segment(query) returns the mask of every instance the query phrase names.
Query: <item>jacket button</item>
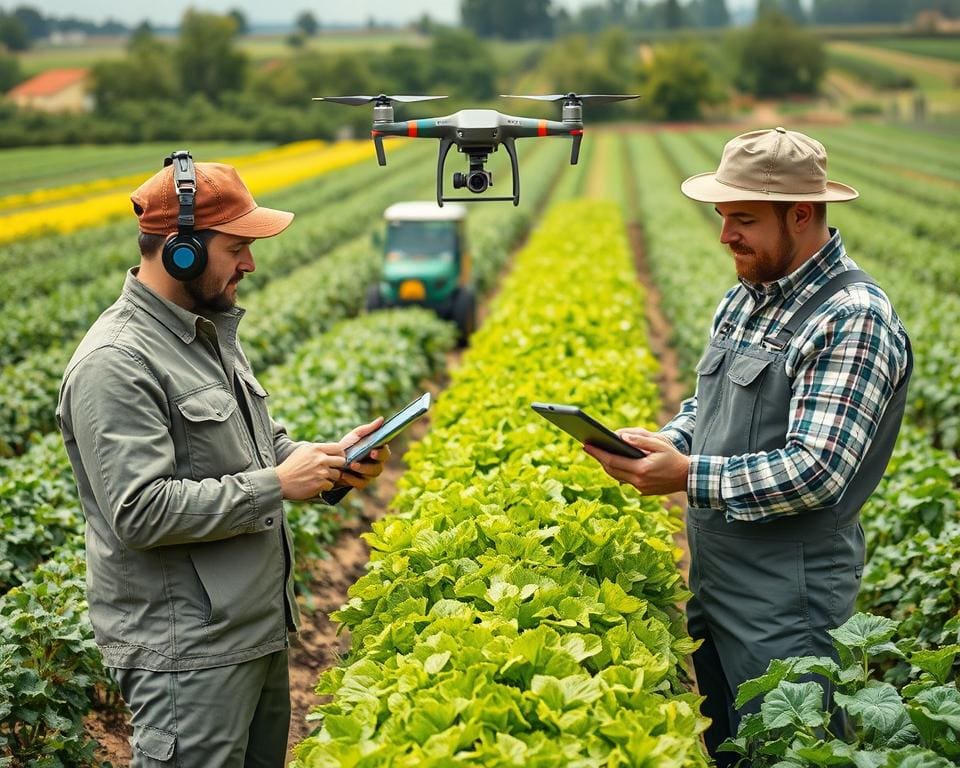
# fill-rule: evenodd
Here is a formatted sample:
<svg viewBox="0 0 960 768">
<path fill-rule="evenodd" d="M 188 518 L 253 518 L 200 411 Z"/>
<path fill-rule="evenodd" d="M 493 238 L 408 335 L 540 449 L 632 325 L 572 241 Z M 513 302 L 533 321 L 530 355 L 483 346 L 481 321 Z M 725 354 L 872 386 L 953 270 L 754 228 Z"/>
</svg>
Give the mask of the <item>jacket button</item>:
<svg viewBox="0 0 960 768">
<path fill-rule="evenodd" d="M 273 525 L 273 519 L 272 517 L 268 517 L 265 521 L 265 525 L 269 527 Z"/>
</svg>

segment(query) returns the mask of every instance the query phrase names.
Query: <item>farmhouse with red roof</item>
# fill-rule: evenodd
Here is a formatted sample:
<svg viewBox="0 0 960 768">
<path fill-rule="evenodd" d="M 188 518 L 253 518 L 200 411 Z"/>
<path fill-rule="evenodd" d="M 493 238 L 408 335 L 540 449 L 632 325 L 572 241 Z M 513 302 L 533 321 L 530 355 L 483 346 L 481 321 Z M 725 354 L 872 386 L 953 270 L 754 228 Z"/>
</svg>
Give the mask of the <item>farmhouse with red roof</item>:
<svg viewBox="0 0 960 768">
<path fill-rule="evenodd" d="M 22 108 L 30 108 L 50 112 L 72 112 L 89 111 L 92 107 L 92 100 L 87 91 L 87 78 L 90 70 L 83 68 L 62 68 L 48 70 L 20 83 L 8 92 L 7 97 Z"/>
</svg>

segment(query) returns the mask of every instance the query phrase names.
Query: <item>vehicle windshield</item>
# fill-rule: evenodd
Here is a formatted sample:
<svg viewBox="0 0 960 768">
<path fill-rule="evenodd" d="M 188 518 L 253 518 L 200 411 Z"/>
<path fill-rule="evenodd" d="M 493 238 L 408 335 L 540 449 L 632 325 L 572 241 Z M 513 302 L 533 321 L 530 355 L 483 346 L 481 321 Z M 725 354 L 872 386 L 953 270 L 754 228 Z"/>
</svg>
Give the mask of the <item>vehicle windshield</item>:
<svg viewBox="0 0 960 768">
<path fill-rule="evenodd" d="M 393 221 L 388 223 L 386 250 L 390 260 L 425 260 L 438 258 L 452 262 L 456 248 L 456 228 L 449 222 L 423 221 Z"/>
</svg>

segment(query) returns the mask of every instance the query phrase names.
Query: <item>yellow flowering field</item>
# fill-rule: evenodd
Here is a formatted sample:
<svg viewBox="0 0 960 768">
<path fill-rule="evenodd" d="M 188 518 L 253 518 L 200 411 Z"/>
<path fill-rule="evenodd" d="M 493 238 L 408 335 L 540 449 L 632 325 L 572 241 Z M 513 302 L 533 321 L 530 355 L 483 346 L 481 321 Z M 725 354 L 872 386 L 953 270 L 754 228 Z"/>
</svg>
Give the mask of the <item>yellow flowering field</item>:
<svg viewBox="0 0 960 768">
<path fill-rule="evenodd" d="M 26 236 L 44 232 L 68 233 L 127 213 L 130 208 L 129 194 L 150 175 L 136 174 L 0 198 L 0 211 L 12 210 L 0 216 L 0 243 L 10 242 Z M 244 156 L 230 158 L 230 163 L 238 169 L 254 195 L 267 193 L 373 157 L 374 148 L 370 140 L 351 140 L 330 144 L 320 141 L 298 142 Z"/>
</svg>

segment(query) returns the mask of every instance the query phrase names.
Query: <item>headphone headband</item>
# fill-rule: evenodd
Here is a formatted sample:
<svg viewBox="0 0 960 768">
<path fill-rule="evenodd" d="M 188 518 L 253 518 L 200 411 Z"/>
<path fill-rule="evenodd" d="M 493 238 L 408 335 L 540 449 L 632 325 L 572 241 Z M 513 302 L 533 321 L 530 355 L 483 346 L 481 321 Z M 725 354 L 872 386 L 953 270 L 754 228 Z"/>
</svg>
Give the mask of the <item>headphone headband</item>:
<svg viewBox="0 0 960 768">
<path fill-rule="evenodd" d="M 185 150 L 177 150 L 164 160 L 164 167 L 173 165 L 174 184 L 179 203 L 178 224 L 178 234 L 185 236 L 192 236 L 195 223 L 194 204 L 197 185 L 195 169 L 190 151 Z"/>
<path fill-rule="evenodd" d="M 197 188 L 195 167 L 190 152 L 186 150 L 173 151 L 163 162 L 163 167 L 173 166 L 174 186 L 179 204 L 178 220 L 178 232 L 166 241 L 163 251 L 163 262 L 168 272 L 177 279 L 183 281 L 190 280 L 200 275 L 205 268 L 207 261 L 206 245 L 194 235 L 195 217 L 194 205 Z"/>
</svg>

